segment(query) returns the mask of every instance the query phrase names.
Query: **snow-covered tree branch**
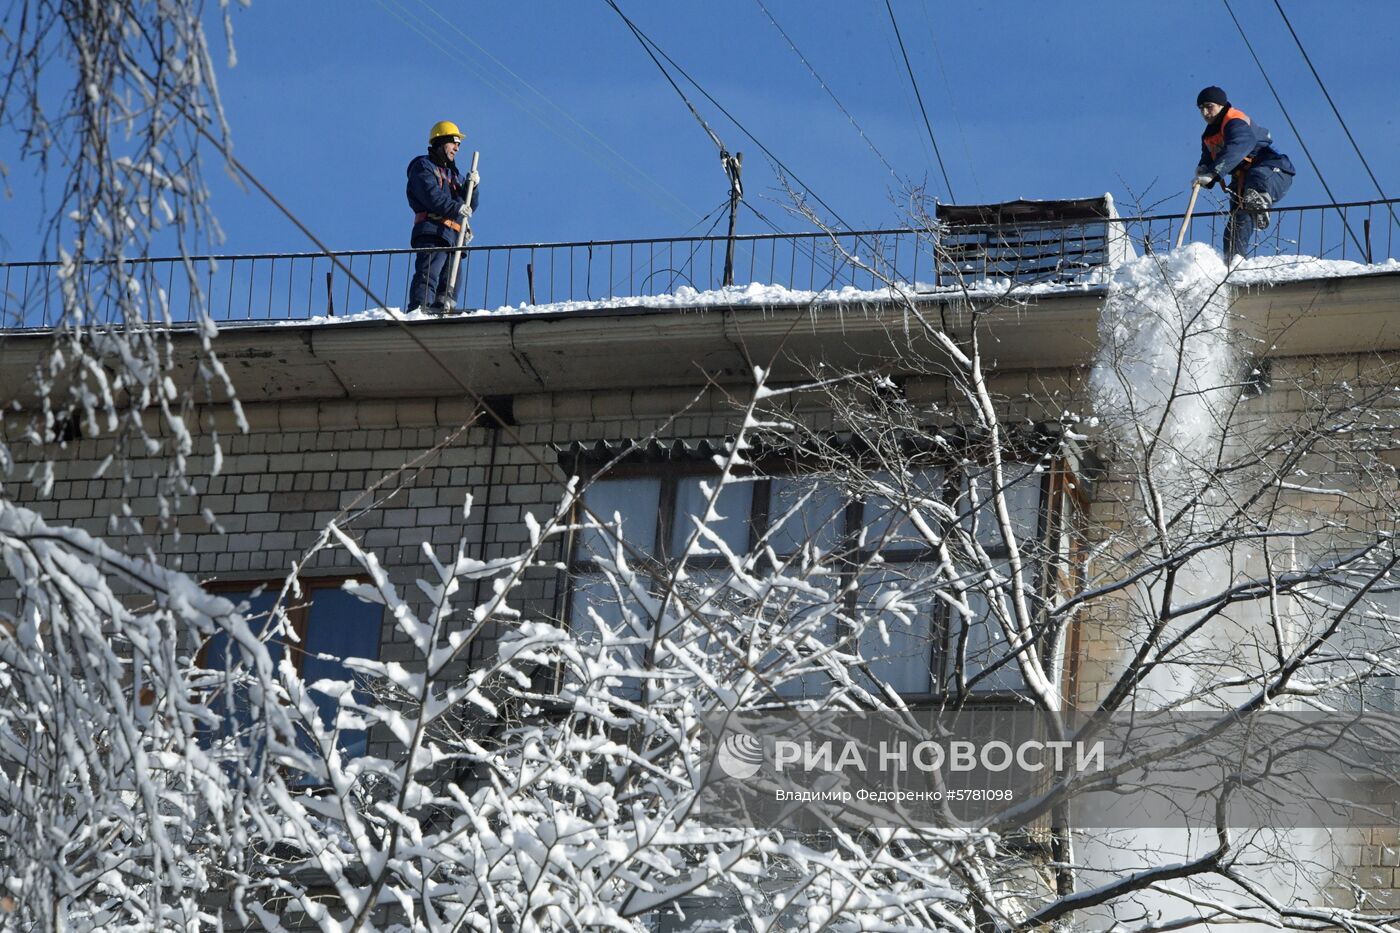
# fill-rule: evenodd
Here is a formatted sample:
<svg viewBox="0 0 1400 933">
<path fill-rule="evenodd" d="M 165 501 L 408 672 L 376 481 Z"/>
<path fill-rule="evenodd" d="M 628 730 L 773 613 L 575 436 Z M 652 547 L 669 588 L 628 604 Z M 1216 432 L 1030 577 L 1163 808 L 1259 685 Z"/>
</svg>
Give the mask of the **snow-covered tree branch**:
<svg viewBox="0 0 1400 933">
<path fill-rule="evenodd" d="M 261 484 L 239 519 L 271 514 L 270 492 L 298 496 L 296 545 L 243 541 L 218 572 L 196 580 L 138 534 L 225 541 L 214 510 L 192 502 L 223 461 L 216 420 L 246 428 L 200 298 L 201 270 L 185 263 L 192 328 L 176 333 L 169 290 L 143 261 L 158 247 L 182 254 L 216 229 L 200 179 L 196 130 L 226 136 L 198 4 L 46 0 L 6 13 L 0 44 L 9 53 L 0 116 L 48 178 L 55 209 L 48 236 L 63 282 L 55 314 L 5 322 L 53 329 L 29 396 L 6 408 L 0 521 L 0 929 L 638 930 L 938 930 L 1001 933 L 1045 927 L 1163 930 L 1238 921 L 1296 929 L 1395 929 L 1327 853 L 1347 832 L 1294 828 L 1298 806 L 1347 805 L 1359 820 L 1390 818 L 1400 727 L 1371 711 L 1394 712 L 1400 665 L 1396 475 L 1390 462 L 1400 370 L 1384 353 L 1340 361 L 1285 354 L 1237 313 L 1231 271 L 1205 246 L 1123 261 L 1108 275 L 1092 360 L 1084 365 L 1000 366 L 997 329 L 1026 311 L 1017 281 L 926 296 L 892 276 L 865 326 L 884 340 L 861 364 L 804 358 L 807 379 L 775 379 L 784 351 L 700 392 L 730 398 L 720 433 L 657 415 L 640 434 L 590 451 L 522 440 L 505 418 L 480 428 L 481 398 L 450 429 L 433 398 L 431 441 L 380 426 L 316 489 L 305 483 Z M 748 725 L 778 723 L 802 740 L 861 723 L 924 739 L 984 711 L 1033 715 L 1042 747 L 1067 747 L 1176 714 L 1154 743 L 1118 744 L 1092 768 L 1058 762 L 1011 795 L 981 795 L 971 817 L 945 797 L 931 810 L 804 805 L 843 786 L 826 782 L 796 795 Z M 63 457 L 104 483 L 108 539 L 48 517 L 19 496 L 56 497 Z M 387 522 L 392 502 L 435 484 L 472 489 L 448 508 L 432 494 Z M 429 472 L 475 425 L 488 458 Z M 1309 783 L 1304 764 L 1321 759 L 1349 783 L 1341 794 Z M 510 491 L 548 487 L 546 508 L 525 509 Z M 257 549 L 295 556 L 274 566 L 234 562 Z M 880 263 L 844 253 L 839 260 L 881 277 Z M 268 437 L 248 473 L 272 472 Z M 1221 749 L 1220 738 L 1244 722 L 1247 742 Z M 936 254 L 945 230 L 917 215 Z M 1251 733 L 1257 713 L 1288 717 Z M 330 603 L 332 620 L 318 629 L 308 619 Z"/>
</svg>

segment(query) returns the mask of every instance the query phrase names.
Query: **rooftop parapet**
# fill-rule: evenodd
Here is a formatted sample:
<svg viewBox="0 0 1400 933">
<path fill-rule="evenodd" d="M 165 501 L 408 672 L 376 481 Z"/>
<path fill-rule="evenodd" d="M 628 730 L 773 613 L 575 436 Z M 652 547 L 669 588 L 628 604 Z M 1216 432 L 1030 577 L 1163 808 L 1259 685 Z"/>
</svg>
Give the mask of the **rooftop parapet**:
<svg viewBox="0 0 1400 933">
<path fill-rule="evenodd" d="M 787 290 L 788 299 L 896 289 L 917 295 L 959 291 L 970 283 L 985 290 L 1101 283 L 1114 265 L 1136 252 L 1165 252 L 1176 238 L 1183 214 L 1118 217 L 1109 198 L 1048 202 L 1020 201 L 1000 205 L 940 206 L 930 227 L 734 236 L 736 300 L 759 285 Z M 196 306 L 220 323 L 298 321 L 349 317 L 374 309 L 405 307 L 414 251 L 395 249 L 312 253 L 248 254 L 134 260 L 119 270 L 107 263 L 84 263 L 80 274 L 96 277 L 124 274 L 128 292 L 143 295 L 148 319 L 160 319 L 163 303 L 173 324 L 192 323 Z M 641 305 L 643 296 L 670 296 L 667 306 L 690 307 L 696 294 L 722 292 L 727 236 L 474 246 L 464 249 L 457 299 L 458 308 L 491 311 L 529 307 L 554 313 Z M 1397 254 L 1397 200 L 1275 208 L 1273 224 L 1255 246 L 1260 256 L 1306 256 L 1376 264 Z M 0 262 L 0 330 L 48 328 L 62 316 L 59 262 Z M 1226 216 L 1219 212 L 1196 212 L 1187 234 L 1194 240 L 1219 244 Z M 100 322 L 115 320 L 116 309 L 97 307 L 88 316 Z"/>
</svg>

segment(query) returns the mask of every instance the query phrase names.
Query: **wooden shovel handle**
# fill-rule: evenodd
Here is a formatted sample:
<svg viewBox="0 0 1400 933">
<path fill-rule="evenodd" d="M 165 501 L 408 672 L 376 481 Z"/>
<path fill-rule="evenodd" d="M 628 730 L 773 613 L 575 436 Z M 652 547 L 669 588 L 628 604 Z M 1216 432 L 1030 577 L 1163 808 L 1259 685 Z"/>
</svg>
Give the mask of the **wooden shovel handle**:
<svg viewBox="0 0 1400 933">
<path fill-rule="evenodd" d="M 458 273 L 461 259 L 461 250 L 470 240 L 470 221 L 468 217 L 462 217 L 458 233 L 457 248 L 452 257 L 449 278 L 449 293 L 455 296 Z M 475 185 L 473 181 L 469 180 L 465 196 L 465 204 L 470 205 L 473 197 Z M 473 151 L 470 173 L 476 173 L 479 160 L 479 151 Z"/>
<path fill-rule="evenodd" d="M 1201 187 L 1199 183 L 1193 183 L 1192 191 L 1186 212 L 1175 245 L 1178 248 L 1182 245 L 1194 208 Z"/>
</svg>

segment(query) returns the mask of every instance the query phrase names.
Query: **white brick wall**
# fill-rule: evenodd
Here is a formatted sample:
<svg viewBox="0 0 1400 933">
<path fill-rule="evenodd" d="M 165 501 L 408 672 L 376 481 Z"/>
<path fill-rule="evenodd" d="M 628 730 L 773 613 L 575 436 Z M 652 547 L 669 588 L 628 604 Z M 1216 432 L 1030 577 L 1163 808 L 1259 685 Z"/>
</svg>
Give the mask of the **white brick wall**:
<svg viewBox="0 0 1400 933">
<path fill-rule="evenodd" d="M 347 522 L 347 530 L 378 555 L 408 599 L 420 598 L 412 579 L 428 572 L 420 546 L 433 545 L 440 559 L 449 558 L 463 532 L 476 557 L 491 558 L 516 550 L 526 539 L 522 514 L 544 518 L 553 513 L 559 492 L 556 443 L 644 437 L 696 394 L 692 391 L 542 394 L 514 399 L 517 442 L 502 431 L 490 472 L 492 431 L 477 425 L 371 494 L 365 491 L 451 434 L 471 413 L 457 398 L 249 405 L 250 434 L 231 434 L 226 411 L 206 411 L 203 422 L 219 424 L 226 451 L 221 474 L 194 480 L 200 496 L 185 503 L 172 529 L 156 529 L 154 502 L 139 498 L 133 505 L 145 533 L 115 541 L 132 550 L 151 549 L 169 564 L 203 579 L 250 580 L 280 576 L 316 541 L 320 529 L 343 509 L 379 505 Z M 101 440 L 83 440 L 59 464 L 52 498 L 41 500 L 26 486 L 19 498 L 44 515 L 105 536 L 123 484 L 117 479 L 92 476 L 111 445 Z M 1006 393 L 1006 420 L 1053 418 L 1065 410 L 1083 410 L 1081 371 L 1060 370 L 997 376 L 996 388 Z M 1353 379 L 1363 378 L 1355 359 L 1289 360 L 1274 365 L 1275 390 L 1249 404 L 1260 417 L 1295 418 L 1306 408 L 1308 393 L 1293 383 L 1322 388 L 1340 372 Z M 1089 705 L 1103 695 L 1120 648 L 1112 618 L 1080 619 L 1078 701 Z M 725 436 L 736 429 L 733 403 L 713 388 L 667 432 L 666 440 Z M 1109 478 L 1101 483 L 1089 519 L 1107 529 L 1135 520 L 1130 485 Z M 527 614 L 549 616 L 557 605 L 556 575 L 542 572 L 522 587 Z M 911 400 L 941 403 L 953 416 L 964 400 L 949 393 L 944 379 L 920 378 L 905 386 Z M 309 575 L 350 574 L 356 569 L 346 553 L 332 548 L 316 554 L 303 573 Z M 414 661 L 412 646 L 387 627 L 379 650 L 384 659 Z M 132 472 L 143 495 L 155 491 L 156 464 L 137 462 Z M 224 533 L 212 531 L 199 513 L 207 508 L 217 516 Z M 477 504 L 464 527 L 460 507 L 469 493 Z M 383 737 L 372 737 L 372 754 L 393 754 Z M 809 411 L 802 415 L 814 424 L 830 424 L 830 415 Z M 1353 849 L 1359 870 L 1374 844 Z M 1339 510 L 1357 506 L 1339 501 L 1313 504 Z M 194 462 L 208 468 L 210 451 L 201 449 Z M 1397 897 L 1393 876 L 1383 897 Z"/>
</svg>

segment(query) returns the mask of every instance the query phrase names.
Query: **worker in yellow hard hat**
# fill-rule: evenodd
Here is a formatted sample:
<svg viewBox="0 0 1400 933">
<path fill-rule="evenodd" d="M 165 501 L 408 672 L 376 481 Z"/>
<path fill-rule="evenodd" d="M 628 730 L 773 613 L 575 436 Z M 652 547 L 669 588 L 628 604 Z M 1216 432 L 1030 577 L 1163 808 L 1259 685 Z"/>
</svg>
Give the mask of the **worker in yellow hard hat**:
<svg viewBox="0 0 1400 933">
<path fill-rule="evenodd" d="M 474 170 L 465 176 L 458 170 L 455 159 L 464 135 L 454 122 L 441 121 L 433 125 L 429 133 L 427 153 L 414 158 L 407 167 L 407 196 L 410 208 L 415 212 L 410 245 L 418 251 L 410 291 L 409 311 L 423 307 L 435 311 L 449 310 L 455 305 L 448 282 L 449 252 L 439 248 L 456 245 L 461 228 L 478 204 L 479 176 Z M 466 201 L 468 190 L 472 192 L 470 203 Z"/>
</svg>

